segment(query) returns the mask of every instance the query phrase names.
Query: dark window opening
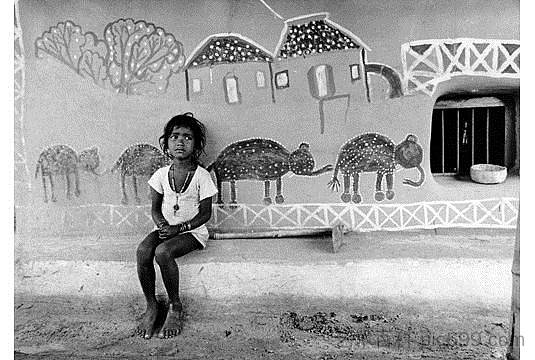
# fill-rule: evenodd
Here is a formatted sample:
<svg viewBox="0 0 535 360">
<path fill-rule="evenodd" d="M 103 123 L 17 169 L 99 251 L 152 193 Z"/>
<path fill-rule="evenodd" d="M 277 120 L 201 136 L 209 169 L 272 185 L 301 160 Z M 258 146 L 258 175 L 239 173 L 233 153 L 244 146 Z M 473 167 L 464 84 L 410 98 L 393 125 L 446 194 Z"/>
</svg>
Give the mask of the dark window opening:
<svg viewBox="0 0 535 360">
<path fill-rule="evenodd" d="M 432 119 L 430 151 L 431 172 L 435 175 L 469 175 L 470 167 L 475 164 L 493 164 L 509 167 L 513 166 L 514 156 L 515 133 L 514 124 L 513 107 L 508 102 L 492 97 L 483 97 L 467 99 L 438 100 L 434 107 Z"/>
</svg>

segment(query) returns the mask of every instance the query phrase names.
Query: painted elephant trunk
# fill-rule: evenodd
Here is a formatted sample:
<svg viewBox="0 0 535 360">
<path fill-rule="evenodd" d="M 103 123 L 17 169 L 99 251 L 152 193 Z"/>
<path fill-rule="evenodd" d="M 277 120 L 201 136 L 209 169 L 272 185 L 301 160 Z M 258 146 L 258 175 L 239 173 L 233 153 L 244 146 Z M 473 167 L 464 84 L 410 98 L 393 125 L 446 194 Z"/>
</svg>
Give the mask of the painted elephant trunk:
<svg viewBox="0 0 535 360">
<path fill-rule="evenodd" d="M 331 171 L 332 171 L 333 168 L 332 165 L 326 165 L 321 168 L 304 174 L 302 175 L 315 176 Z"/>
<path fill-rule="evenodd" d="M 298 175 L 311 176 L 316 176 L 332 170 L 333 169 L 332 165 L 326 165 L 319 169 L 313 170 L 314 166 L 314 160 L 312 155 L 309 150 L 309 145 L 306 143 L 302 143 L 299 148 L 290 154 L 289 159 L 289 167 L 291 171 Z"/>
<path fill-rule="evenodd" d="M 418 187 L 422 185 L 425 179 L 425 173 L 423 169 L 420 165 L 417 165 L 416 168 L 419 172 L 420 173 L 420 177 L 418 181 L 415 182 L 415 181 L 408 179 L 404 179 L 403 182 L 405 185 L 409 185 L 414 187 Z"/>
</svg>

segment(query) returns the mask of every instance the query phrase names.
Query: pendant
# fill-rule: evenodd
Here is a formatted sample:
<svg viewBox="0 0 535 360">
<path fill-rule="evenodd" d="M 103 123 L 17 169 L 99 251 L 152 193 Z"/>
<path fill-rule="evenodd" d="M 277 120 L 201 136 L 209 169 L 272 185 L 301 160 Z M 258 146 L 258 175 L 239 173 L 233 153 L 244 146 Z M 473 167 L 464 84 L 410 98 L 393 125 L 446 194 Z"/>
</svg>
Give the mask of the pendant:
<svg viewBox="0 0 535 360">
<path fill-rule="evenodd" d="M 179 205 L 177 204 L 176 203 L 173 207 L 174 211 L 174 215 L 176 216 L 176 214 L 179 209 Z"/>
</svg>

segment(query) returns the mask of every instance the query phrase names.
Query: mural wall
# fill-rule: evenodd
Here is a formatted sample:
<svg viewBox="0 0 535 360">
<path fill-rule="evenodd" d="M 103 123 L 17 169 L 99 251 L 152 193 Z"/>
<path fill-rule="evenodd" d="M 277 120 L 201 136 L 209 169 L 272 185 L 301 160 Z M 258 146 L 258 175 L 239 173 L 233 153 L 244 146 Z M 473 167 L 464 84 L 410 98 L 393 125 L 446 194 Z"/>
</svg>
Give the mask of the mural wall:
<svg viewBox="0 0 535 360">
<path fill-rule="evenodd" d="M 519 90 L 520 48 L 519 38 L 518 8 L 506 8 L 500 17 L 490 16 L 474 23 L 471 17 L 480 10 L 477 5 L 495 7 L 499 2 L 468 4 L 459 0 L 458 7 L 464 7 L 457 20 L 467 32 L 452 35 L 450 23 L 437 20 L 432 34 L 427 33 L 424 20 L 440 19 L 440 9 L 420 8 L 417 0 L 404 8 L 392 1 L 392 14 L 383 12 L 375 25 L 369 22 L 378 10 L 373 4 L 348 2 L 334 4 L 272 1 L 269 9 L 259 0 L 251 17 L 246 10 L 252 5 L 243 1 L 237 8 L 228 2 L 151 1 L 141 8 L 126 0 L 111 3 L 104 1 L 63 3 L 59 0 L 36 4 L 22 0 L 17 4 L 15 26 L 16 71 L 15 165 L 17 218 L 21 231 L 58 222 L 63 232 L 71 222 L 84 229 L 118 230 L 118 224 L 131 223 L 128 232 L 151 227 L 147 180 L 153 172 L 169 162 L 157 145 L 164 123 L 174 114 L 190 111 L 208 127 L 207 155 L 200 160 L 211 173 L 220 190 L 214 202 L 213 227 L 221 231 L 252 226 L 272 228 L 314 226 L 300 217 L 307 206 L 316 206 L 310 216 L 328 208 L 335 216 L 319 223 L 325 227 L 340 221 L 357 230 L 363 223 L 343 220 L 348 206 L 393 206 L 397 209 L 415 203 L 482 200 L 458 198 L 437 186 L 429 170 L 430 120 L 438 85 L 460 76 L 493 79 L 500 89 Z M 24 222 L 29 202 L 40 204 L 37 225 Z M 267 210 L 271 220 L 258 226 L 255 222 Z M 273 211 L 278 212 L 291 223 L 273 221 Z M 393 14 L 404 15 L 408 22 L 392 22 Z M 511 219 L 501 217 L 500 227 L 508 227 Z M 34 165 L 35 177 L 27 170 Z M 430 226 L 422 217 L 422 227 Z M 255 214 L 251 224 L 248 213 Z"/>
</svg>

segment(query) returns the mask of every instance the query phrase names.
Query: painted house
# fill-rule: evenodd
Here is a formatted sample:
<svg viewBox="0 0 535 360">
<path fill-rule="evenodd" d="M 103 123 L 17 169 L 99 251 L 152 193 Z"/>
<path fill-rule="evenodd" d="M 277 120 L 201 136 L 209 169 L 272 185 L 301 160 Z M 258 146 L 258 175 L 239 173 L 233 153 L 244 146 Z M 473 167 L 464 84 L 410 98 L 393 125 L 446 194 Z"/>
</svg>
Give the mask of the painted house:
<svg viewBox="0 0 535 360">
<path fill-rule="evenodd" d="M 365 99 L 369 90 L 365 73 L 366 53 L 370 48 L 358 37 L 350 31 L 330 20 L 328 13 L 318 13 L 293 18 L 286 20 L 278 43 L 274 52 L 277 61 L 274 81 L 278 94 L 287 101 L 308 96 L 319 102 L 320 132 L 324 133 L 323 108 L 323 102 L 338 99 L 345 103 L 348 109 L 352 99 L 357 102 L 359 98 Z"/>
<path fill-rule="evenodd" d="M 184 68 L 187 100 L 198 101 L 217 101 L 222 98 L 228 105 L 238 105 L 245 101 L 251 101 L 251 93 L 255 102 L 258 96 L 264 96 L 268 100 L 274 101 L 272 78 L 273 71 L 272 67 L 273 57 L 271 53 L 262 46 L 242 35 L 238 34 L 226 33 L 228 34 L 214 34 L 203 40 L 194 50 L 186 61 Z"/>
</svg>

